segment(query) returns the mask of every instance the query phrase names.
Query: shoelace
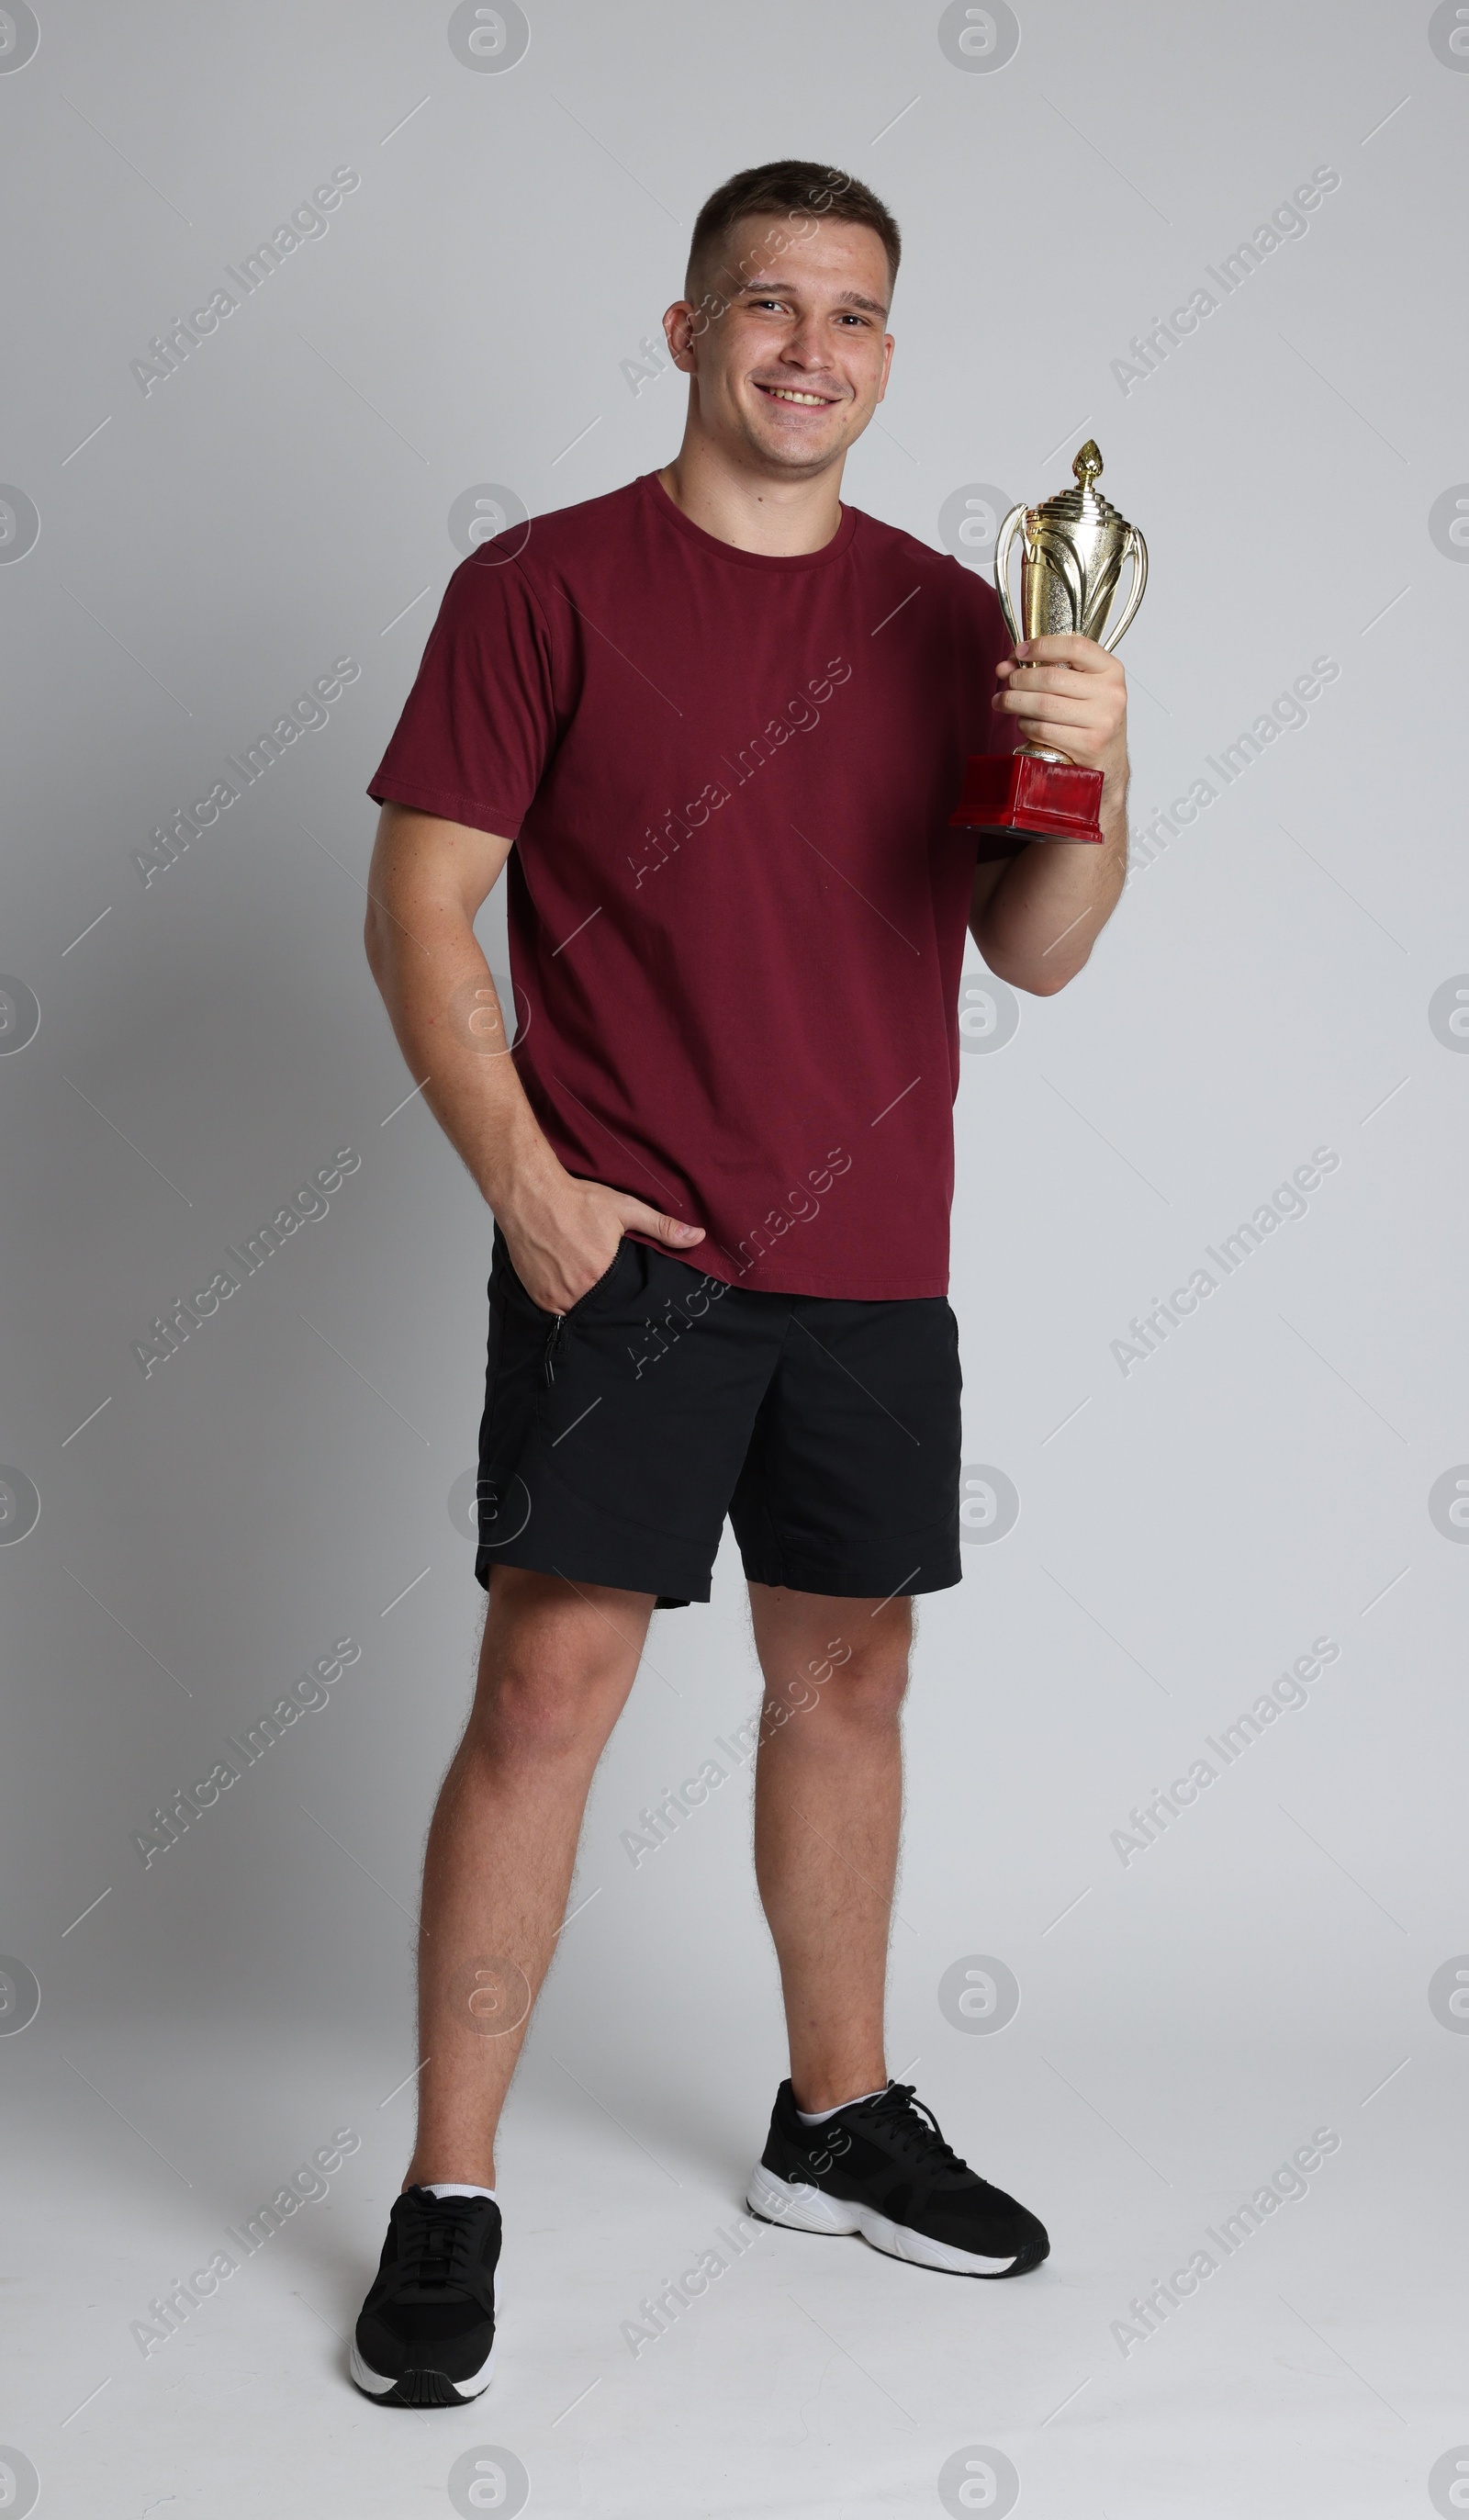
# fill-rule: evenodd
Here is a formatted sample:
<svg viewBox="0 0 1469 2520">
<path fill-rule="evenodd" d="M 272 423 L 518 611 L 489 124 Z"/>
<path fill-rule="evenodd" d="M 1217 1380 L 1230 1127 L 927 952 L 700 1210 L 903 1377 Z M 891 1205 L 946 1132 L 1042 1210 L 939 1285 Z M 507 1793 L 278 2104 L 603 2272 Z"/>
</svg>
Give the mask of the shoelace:
<svg viewBox="0 0 1469 2520">
<path fill-rule="evenodd" d="M 472 2277 L 470 2239 L 476 2199 L 435 2199 L 431 2208 L 417 2204 L 405 2216 L 401 2265 L 404 2280 L 429 2288 L 468 2288 Z"/>
<path fill-rule="evenodd" d="M 894 2083 L 875 2100 L 865 2104 L 863 2112 L 886 2124 L 898 2137 L 904 2151 L 935 2168 L 963 2168 L 967 2167 L 944 2138 L 931 2108 L 916 2099 L 914 2085 Z"/>
</svg>

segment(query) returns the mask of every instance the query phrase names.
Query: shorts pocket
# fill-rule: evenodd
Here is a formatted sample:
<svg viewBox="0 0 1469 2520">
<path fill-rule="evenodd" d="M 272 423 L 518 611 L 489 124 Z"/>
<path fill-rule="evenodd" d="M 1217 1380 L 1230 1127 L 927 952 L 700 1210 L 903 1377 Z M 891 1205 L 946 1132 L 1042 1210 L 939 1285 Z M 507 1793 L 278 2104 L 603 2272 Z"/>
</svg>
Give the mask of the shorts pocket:
<svg viewBox="0 0 1469 2520">
<path fill-rule="evenodd" d="M 574 1319 L 609 1282 L 628 1246 L 627 1238 L 621 1235 L 614 1254 L 600 1278 L 561 1315 L 539 1305 L 531 1298 L 515 1271 L 501 1230 L 497 1223 L 494 1234 L 495 1254 L 507 1283 L 530 1312 L 547 1325 Z"/>
<path fill-rule="evenodd" d="M 564 1318 L 569 1320 L 577 1315 L 607 1287 L 628 1246 L 626 1237 L 620 1235 L 617 1246 L 610 1261 L 601 1277 L 573 1304 Z"/>
</svg>

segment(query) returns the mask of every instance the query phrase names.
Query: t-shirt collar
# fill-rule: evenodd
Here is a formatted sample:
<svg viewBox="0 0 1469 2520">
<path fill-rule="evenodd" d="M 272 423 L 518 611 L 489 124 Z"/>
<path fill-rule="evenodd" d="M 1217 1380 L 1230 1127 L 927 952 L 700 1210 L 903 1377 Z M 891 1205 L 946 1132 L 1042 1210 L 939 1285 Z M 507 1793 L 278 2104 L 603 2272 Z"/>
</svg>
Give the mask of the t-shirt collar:
<svg viewBox="0 0 1469 2520">
<path fill-rule="evenodd" d="M 826 544 L 814 552 L 791 555 L 774 555 L 745 551 L 708 532 L 686 515 L 653 472 L 639 477 L 634 486 L 641 491 L 653 514 L 714 559 L 770 572 L 803 571 L 826 565 L 843 557 L 855 536 L 860 511 L 842 504 L 841 520 L 835 535 Z"/>
</svg>

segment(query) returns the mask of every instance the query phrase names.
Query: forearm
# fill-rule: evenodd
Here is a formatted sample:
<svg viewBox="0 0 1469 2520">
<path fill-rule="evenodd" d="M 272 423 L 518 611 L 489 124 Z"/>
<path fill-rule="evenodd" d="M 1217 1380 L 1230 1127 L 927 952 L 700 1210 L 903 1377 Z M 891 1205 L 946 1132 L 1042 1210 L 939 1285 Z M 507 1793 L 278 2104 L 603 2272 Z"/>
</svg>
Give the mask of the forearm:
<svg viewBox="0 0 1469 2520">
<path fill-rule="evenodd" d="M 531 1109 L 507 1044 L 504 1011 L 470 922 L 459 902 L 401 881 L 374 898 L 366 937 L 368 959 L 406 1060 L 435 1117 L 497 1215 L 553 1184 L 561 1170 Z"/>
<path fill-rule="evenodd" d="M 624 1233 L 632 1230 L 683 1251 L 703 1239 L 704 1228 L 664 1214 L 626 1191 L 573 1174 L 559 1162 L 530 1107 L 508 1045 L 505 1015 L 472 922 L 505 867 L 512 842 L 490 832 L 391 802 L 383 804 L 369 880 L 365 943 L 368 961 L 417 1085 L 497 1218 L 520 1284 L 540 1310 L 564 1314 L 606 1273 Z"/>
<path fill-rule="evenodd" d="M 1124 798 L 1102 814 L 1103 844 L 1035 841 L 1003 865 L 983 899 L 979 883 L 970 930 L 992 972 L 1014 986 L 1036 995 L 1053 995 L 1081 970 L 1120 897 L 1127 871 L 1128 840 Z"/>
<path fill-rule="evenodd" d="M 1128 841 L 1126 808 L 1129 775 L 1126 681 L 1116 657 L 1080 633 L 1058 633 L 1021 642 L 1013 657 L 999 660 L 992 707 L 1021 743 L 1102 774 L 1099 813 L 1101 842 L 1033 842 L 1010 862 L 977 868 L 971 902 L 970 931 L 996 975 L 1033 994 L 1052 995 L 1081 969 L 1121 894 L 1127 872 Z"/>
</svg>

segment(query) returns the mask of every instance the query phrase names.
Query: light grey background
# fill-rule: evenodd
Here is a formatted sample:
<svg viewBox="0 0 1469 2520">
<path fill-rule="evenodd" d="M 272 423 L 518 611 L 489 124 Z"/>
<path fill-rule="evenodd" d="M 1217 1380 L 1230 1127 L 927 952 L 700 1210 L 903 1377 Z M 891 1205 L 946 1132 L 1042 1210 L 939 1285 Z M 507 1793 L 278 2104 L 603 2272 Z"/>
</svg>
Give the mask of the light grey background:
<svg viewBox="0 0 1469 2520">
<path fill-rule="evenodd" d="M 888 2513 L 1001 2507 L 958 2452 L 1002 2451 L 1035 2513 L 1451 2511 L 1442 2460 L 1469 2438 L 1462 2357 L 1461 2018 L 1429 1981 L 1469 1948 L 1464 1883 L 1463 1539 L 1436 1485 L 1469 1460 L 1463 1312 L 1465 1048 L 1448 1019 L 1469 957 L 1460 735 L 1469 473 L 1459 267 L 1469 30 L 1423 6 L 1025 7 L 1012 53 L 972 16 L 870 1 L 535 8 L 521 58 L 471 68 L 443 5 L 90 6 L 0 13 L 9 395 L 0 476 L 23 495 L 0 572 L 10 799 L 0 967 L 40 1008 L 35 1037 L 1 1056 L 7 1340 L 0 1457 L 39 1493 L 36 1526 L 0 1551 L 9 1676 L 3 1947 L 40 1980 L 40 2014 L 0 2048 L 22 2113 L 18 2327 L 0 2417 L 53 2510 L 440 2509 L 466 2449 L 512 2449 L 540 2511 Z M 963 1586 L 922 1605 L 891 2048 L 959 2146 L 1052 2224 L 1051 2265 L 1023 2287 L 940 2284 L 864 2253 L 767 2231 L 677 2331 L 635 2358 L 619 2327 L 736 2209 L 782 2058 L 774 1968 L 749 1883 L 746 1775 L 635 1870 L 620 1835 L 755 1705 L 737 1562 L 726 1549 L 711 1607 L 665 1615 L 596 1788 L 569 1926 L 512 2103 L 502 2172 L 514 2312 L 504 2373 L 481 2410 L 392 2422 L 346 2391 L 340 2352 L 407 2156 L 414 1898 L 423 1825 L 467 1703 L 482 1603 L 447 1498 L 474 1455 L 491 1222 L 405 1075 L 359 948 L 375 768 L 454 564 L 454 503 L 496 484 L 533 516 L 605 491 L 676 450 L 685 387 L 648 360 L 703 196 L 735 167 L 790 152 L 848 166 L 886 196 L 905 229 L 892 391 L 847 468 L 848 500 L 937 545 L 967 492 L 1047 493 L 1089 432 L 1153 555 L 1150 592 L 1128 644 L 1138 831 L 1323 654 L 1337 679 L 1131 886 L 1087 973 L 991 1051 L 977 957 L 958 1106 L 953 1297 L 963 1330 L 966 1457 L 1019 1511 L 989 1545 L 979 1479 Z M 146 2358 L 128 2324 L 339 2127 L 363 2143 L 287 2230 Z M 1123 2354 L 1111 2323 L 1322 2125 L 1341 2148 L 1164 2329 Z M 362 1659 L 179 1843 L 145 1868 L 131 1834 L 343 1637 Z M 314 1221 L 146 1379 L 130 1345 L 341 1148 L 362 1161 Z M 1112 1833 L 1321 1635 L 1340 1658 L 1158 1842 L 1124 1866 Z M 362 674 L 244 798 L 146 886 L 131 856 L 338 656 Z M 129 365 L 342 165 L 361 182 L 271 279 L 146 396 Z M 1324 1145 L 1340 1165 L 1167 1343 L 1124 1373 L 1111 1344 Z M 1113 365 L 1323 165 L 1339 186 L 1153 374 L 1120 381 Z M 974 2036 L 939 1988 L 976 1955 L 1002 1961 L 1021 1996 L 999 2035 Z"/>
</svg>

